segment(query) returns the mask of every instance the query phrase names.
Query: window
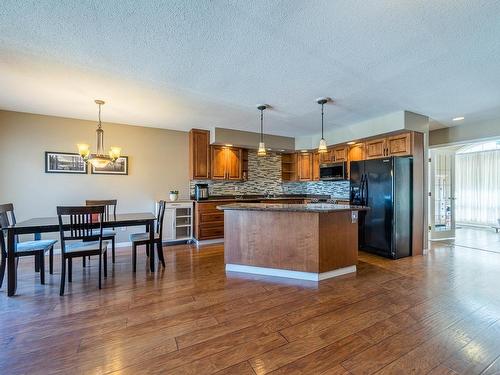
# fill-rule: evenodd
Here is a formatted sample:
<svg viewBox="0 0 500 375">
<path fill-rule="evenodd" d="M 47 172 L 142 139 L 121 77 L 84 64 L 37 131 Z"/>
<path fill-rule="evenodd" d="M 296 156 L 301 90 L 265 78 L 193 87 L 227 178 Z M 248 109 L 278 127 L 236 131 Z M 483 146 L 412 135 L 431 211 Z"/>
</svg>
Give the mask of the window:
<svg viewBox="0 0 500 375">
<path fill-rule="evenodd" d="M 483 143 L 465 146 L 457 152 L 455 165 L 456 175 L 455 179 L 456 203 L 456 221 L 465 224 L 494 225 L 498 225 L 500 217 L 500 141 L 490 141 Z"/>
</svg>

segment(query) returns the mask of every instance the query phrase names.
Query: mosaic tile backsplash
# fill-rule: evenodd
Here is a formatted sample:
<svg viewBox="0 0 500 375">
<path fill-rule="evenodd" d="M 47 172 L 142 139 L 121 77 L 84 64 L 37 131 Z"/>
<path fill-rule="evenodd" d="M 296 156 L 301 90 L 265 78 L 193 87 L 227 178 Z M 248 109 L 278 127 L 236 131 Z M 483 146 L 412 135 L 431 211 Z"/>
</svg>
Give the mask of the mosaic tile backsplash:
<svg viewBox="0 0 500 375">
<path fill-rule="evenodd" d="M 349 198 L 349 181 L 301 182 L 283 182 L 281 178 L 281 154 L 272 153 L 265 157 L 258 157 L 256 151 L 248 150 L 248 180 L 243 182 L 235 181 L 209 181 L 203 180 L 190 182 L 190 189 L 192 196 L 194 193 L 194 185 L 197 183 L 205 183 L 209 185 L 209 195 L 268 194 L 313 194 L 328 195 L 338 198 Z"/>
</svg>

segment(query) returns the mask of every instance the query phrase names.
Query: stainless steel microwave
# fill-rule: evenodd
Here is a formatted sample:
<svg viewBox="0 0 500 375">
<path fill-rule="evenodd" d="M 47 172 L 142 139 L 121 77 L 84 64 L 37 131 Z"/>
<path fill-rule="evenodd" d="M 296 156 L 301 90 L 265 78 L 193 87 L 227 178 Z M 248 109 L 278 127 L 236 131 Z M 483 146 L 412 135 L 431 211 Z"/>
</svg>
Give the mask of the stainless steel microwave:
<svg viewBox="0 0 500 375">
<path fill-rule="evenodd" d="M 320 180 L 326 181 L 343 180 L 347 180 L 347 162 L 334 162 L 336 163 L 320 164 Z"/>
</svg>

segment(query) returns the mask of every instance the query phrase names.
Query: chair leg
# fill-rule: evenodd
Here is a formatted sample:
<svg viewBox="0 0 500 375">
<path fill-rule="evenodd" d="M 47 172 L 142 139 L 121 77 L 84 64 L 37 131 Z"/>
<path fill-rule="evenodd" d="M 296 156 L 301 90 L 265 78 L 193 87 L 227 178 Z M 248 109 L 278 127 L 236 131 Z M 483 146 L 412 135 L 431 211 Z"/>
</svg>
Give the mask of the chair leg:
<svg viewBox="0 0 500 375">
<path fill-rule="evenodd" d="M 52 246 L 49 251 L 49 272 L 52 276 L 53 272 L 53 255 L 54 251 Z"/>
<path fill-rule="evenodd" d="M 39 254 L 36 254 L 34 258 L 34 266 L 35 272 L 39 272 L 40 270 L 40 259 Z"/>
<path fill-rule="evenodd" d="M 103 257 L 104 259 L 103 258 L 104 266 L 104 278 L 107 278 L 107 250 Z"/>
<path fill-rule="evenodd" d="M 68 282 L 72 283 L 72 259 L 70 256 L 68 259 Z"/>
<path fill-rule="evenodd" d="M 115 236 L 113 236 L 112 239 L 112 262 L 114 265 L 115 261 Z"/>
<path fill-rule="evenodd" d="M 101 283 L 102 283 L 101 279 L 102 275 L 101 276 L 102 270 L 102 252 L 100 252 L 99 255 L 99 283 L 98 283 L 99 285 L 99 289 L 103 288 L 102 287 Z"/>
<path fill-rule="evenodd" d="M 6 263 L 6 258 L 5 260 L 3 256 L 0 261 L 0 289 L 2 286 L 5 273 Z"/>
<path fill-rule="evenodd" d="M 161 263 L 164 268 L 166 267 L 164 257 L 163 251 L 162 244 L 161 240 L 156 243 L 157 245 L 158 257 Z"/>
<path fill-rule="evenodd" d="M 45 283 L 45 253 L 42 251 L 39 256 L 40 275 L 40 282 L 43 286 Z"/>
<path fill-rule="evenodd" d="M 65 283 L 66 265 L 66 260 L 63 254 L 61 256 L 62 261 L 61 264 L 61 273 L 60 292 L 60 296 L 63 296 L 64 294 Z"/>
<path fill-rule="evenodd" d="M 133 268 L 133 272 L 136 273 L 137 253 L 137 247 L 134 243 L 132 246 L 132 258 Z"/>
<path fill-rule="evenodd" d="M 82 267 L 84 267 L 85 269 L 86 265 L 86 258 L 84 255 L 82 258 Z"/>
</svg>

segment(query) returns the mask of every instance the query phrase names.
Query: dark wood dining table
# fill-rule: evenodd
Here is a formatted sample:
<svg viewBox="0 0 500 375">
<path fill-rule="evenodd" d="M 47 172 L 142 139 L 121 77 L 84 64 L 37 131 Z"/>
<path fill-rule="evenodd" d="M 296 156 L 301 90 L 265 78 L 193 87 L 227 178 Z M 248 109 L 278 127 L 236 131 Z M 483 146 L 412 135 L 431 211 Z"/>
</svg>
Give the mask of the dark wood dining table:
<svg viewBox="0 0 500 375">
<path fill-rule="evenodd" d="M 8 286 L 8 296 L 14 296 L 16 292 L 17 282 L 15 254 L 15 240 L 17 235 L 28 234 L 33 234 L 35 240 L 41 239 L 41 233 L 59 232 L 59 224 L 58 217 L 47 217 L 45 218 L 32 218 L 12 225 L 7 228 L 7 248 L 8 254 L 7 258 Z M 145 225 L 147 233 L 149 232 L 151 245 L 154 240 L 154 223 L 157 217 L 151 213 L 126 213 L 124 214 L 118 214 L 114 217 L 110 217 L 102 223 L 103 228 L 113 228 L 137 226 Z M 151 272 L 154 272 L 155 266 L 155 256 L 154 245 L 149 246 L 149 263 Z M 63 225 L 66 229 L 64 222 Z"/>
</svg>

